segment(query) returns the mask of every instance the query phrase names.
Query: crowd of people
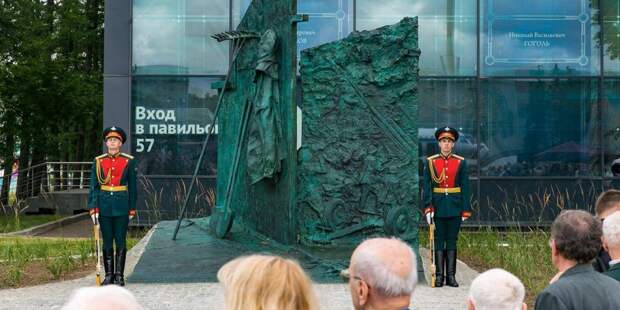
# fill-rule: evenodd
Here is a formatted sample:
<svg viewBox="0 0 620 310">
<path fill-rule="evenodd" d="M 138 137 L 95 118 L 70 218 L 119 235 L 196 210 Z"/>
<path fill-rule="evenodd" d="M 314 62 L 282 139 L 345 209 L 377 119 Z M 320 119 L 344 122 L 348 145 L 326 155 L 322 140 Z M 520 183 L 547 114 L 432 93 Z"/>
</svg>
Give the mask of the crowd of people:
<svg viewBox="0 0 620 310">
<path fill-rule="evenodd" d="M 600 195 L 596 203 L 595 216 L 580 210 L 565 210 L 553 221 L 549 240 L 551 260 L 557 272 L 548 285 L 536 298 L 535 309 L 620 309 L 620 190 L 609 190 Z M 234 259 L 221 267 L 217 276 L 225 292 L 226 309 L 235 310 L 318 310 L 318 302 L 310 278 L 296 261 L 278 256 L 255 254 Z M 347 276 L 353 309 L 387 309 L 402 310 L 409 309 L 418 280 L 417 275 L 416 254 L 408 244 L 396 238 L 373 238 L 364 241 L 353 251 L 348 269 L 342 273 Z M 469 296 L 465 306 L 470 310 L 476 309 L 511 310 L 526 309 L 524 284 L 516 276 L 505 270 L 496 268 L 484 272 L 474 279 L 469 288 Z M 82 309 L 142 309 L 132 294 L 124 288 L 114 285 L 78 289 L 63 309 L 67 310 Z"/>
</svg>

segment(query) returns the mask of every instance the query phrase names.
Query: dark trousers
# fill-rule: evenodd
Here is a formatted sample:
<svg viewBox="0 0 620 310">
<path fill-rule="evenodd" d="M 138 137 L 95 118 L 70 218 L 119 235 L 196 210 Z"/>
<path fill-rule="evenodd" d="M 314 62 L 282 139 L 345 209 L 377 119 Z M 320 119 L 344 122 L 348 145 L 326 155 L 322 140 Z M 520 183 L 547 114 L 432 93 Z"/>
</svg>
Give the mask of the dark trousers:
<svg viewBox="0 0 620 310">
<path fill-rule="evenodd" d="M 434 217 L 435 227 L 435 251 L 450 250 L 457 250 L 457 239 L 461 224 L 462 220 L 460 216 L 456 217 L 440 218 Z"/>
<path fill-rule="evenodd" d="M 103 239 L 103 246 L 104 250 L 113 250 L 113 241 L 116 245 L 117 250 L 126 248 L 126 237 L 128 225 L 129 220 L 127 216 L 110 217 L 100 216 L 99 220 L 100 224 L 101 231 Z"/>
</svg>

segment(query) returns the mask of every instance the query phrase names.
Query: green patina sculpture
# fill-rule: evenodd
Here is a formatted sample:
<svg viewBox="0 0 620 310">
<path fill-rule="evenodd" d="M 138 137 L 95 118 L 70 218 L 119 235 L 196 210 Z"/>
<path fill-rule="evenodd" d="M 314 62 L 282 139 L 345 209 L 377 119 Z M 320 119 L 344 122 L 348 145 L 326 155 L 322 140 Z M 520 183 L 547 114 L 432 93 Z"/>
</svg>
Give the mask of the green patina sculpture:
<svg viewBox="0 0 620 310">
<path fill-rule="evenodd" d="M 254 0 L 251 4 L 235 32 L 223 34 L 217 38 L 245 38 L 242 45 L 240 39 L 234 39 L 236 57 L 228 75 L 229 82 L 222 88 L 223 94 L 220 115 L 218 119 L 218 159 L 216 207 L 213 212 L 213 225 L 218 236 L 224 236 L 229 229 L 232 216 L 245 227 L 263 234 L 285 244 L 296 243 L 296 211 L 295 204 L 296 198 L 295 183 L 297 156 L 295 145 L 296 129 L 295 125 L 296 53 L 296 1 L 284 0 Z M 256 38 L 255 34 L 260 34 L 260 38 Z"/>
<path fill-rule="evenodd" d="M 284 244 L 327 245 L 354 244 L 363 238 L 375 235 L 395 235 L 417 244 L 418 210 L 417 90 L 419 49 L 417 43 L 417 18 L 406 18 L 397 24 L 370 31 L 356 32 L 345 39 L 303 51 L 300 68 L 303 94 L 301 103 L 297 103 L 296 23 L 305 19 L 296 15 L 296 0 L 254 0 L 237 30 L 217 37 L 235 42 L 233 65 L 224 85 L 219 119 L 218 152 L 217 203 L 211 221 L 220 237 L 230 229 L 229 221 L 233 215 L 239 224 Z M 299 152 L 296 147 L 297 104 L 303 108 L 302 145 Z"/>
<path fill-rule="evenodd" d="M 417 18 L 406 18 L 399 23 L 370 31 L 357 32 L 342 40 L 302 51 L 300 70 L 303 94 L 303 144 L 298 156 L 298 202 L 301 242 L 308 244 L 325 244 L 354 243 L 368 236 L 386 233 L 416 242 L 419 216 L 418 206 L 417 91 L 419 49 L 417 43 Z"/>
<path fill-rule="evenodd" d="M 255 73 L 255 94 L 252 101 L 253 111 L 247 149 L 248 171 L 251 184 L 255 184 L 265 178 L 276 178 L 281 169 L 281 162 L 284 158 L 283 145 L 279 107 L 280 95 L 278 79 L 279 71 L 275 48 L 277 39 L 276 32 L 268 28 L 262 36 L 258 46 L 257 63 Z"/>
</svg>

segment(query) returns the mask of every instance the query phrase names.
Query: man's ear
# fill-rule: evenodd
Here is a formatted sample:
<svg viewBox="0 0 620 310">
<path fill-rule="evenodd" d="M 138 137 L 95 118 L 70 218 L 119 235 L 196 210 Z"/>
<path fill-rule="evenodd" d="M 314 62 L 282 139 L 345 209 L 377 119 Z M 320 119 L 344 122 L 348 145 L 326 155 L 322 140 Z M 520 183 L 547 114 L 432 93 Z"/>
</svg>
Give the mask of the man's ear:
<svg viewBox="0 0 620 310">
<path fill-rule="evenodd" d="M 609 252 L 609 248 L 605 237 L 602 236 L 601 238 L 603 249 L 608 252 Z"/>
<path fill-rule="evenodd" d="M 369 295 L 369 288 L 366 282 L 365 281 L 359 280 L 359 285 L 358 283 L 356 292 L 358 296 L 358 301 L 360 306 L 367 304 Z"/>
<path fill-rule="evenodd" d="M 527 310 L 527 305 L 524 301 L 522 304 L 522 310 Z"/>
<path fill-rule="evenodd" d="M 557 254 L 557 250 L 556 243 L 554 239 L 551 239 L 550 242 L 551 252 L 552 256 L 556 256 Z"/>
</svg>

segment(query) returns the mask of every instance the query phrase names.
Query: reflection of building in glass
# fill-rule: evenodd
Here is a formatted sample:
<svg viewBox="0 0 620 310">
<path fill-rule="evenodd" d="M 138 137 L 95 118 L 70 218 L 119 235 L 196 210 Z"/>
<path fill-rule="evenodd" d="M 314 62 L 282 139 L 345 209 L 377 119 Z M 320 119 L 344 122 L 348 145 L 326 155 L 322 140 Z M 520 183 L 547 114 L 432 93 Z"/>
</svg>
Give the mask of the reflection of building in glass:
<svg viewBox="0 0 620 310">
<path fill-rule="evenodd" d="M 419 0 L 298 0 L 298 13 L 309 15 L 310 21 L 298 24 L 298 50 L 342 38 L 353 31 L 368 30 L 397 22 L 405 16 L 419 16 L 420 82 L 418 87 L 420 159 L 437 151 L 434 141 L 425 135 L 436 127 L 451 125 L 464 133 L 455 150 L 469 160 L 474 205 L 481 220 L 530 220 L 539 216 L 540 204 L 531 202 L 543 197 L 564 203 L 563 207 L 586 207 L 599 191 L 610 183 L 612 161 L 620 157 L 620 0 L 601 1 L 581 0 L 572 2 L 549 0 L 508 1 L 488 0 Z M 211 40 L 210 35 L 235 28 L 251 0 L 189 0 L 134 0 L 132 5 L 124 0 L 108 0 L 105 5 L 123 6 L 134 15 L 127 19 L 113 20 L 118 14 L 106 16 L 106 30 L 125 24 L 124 31 L 132 36 L 125 53 L 106 42 L 106 60 L 132 59 L 119 70 L 106 69 L 106 98 L 120 95 L 130 99 L 127 104 L 107 98 L 105 110 L 130 106 L 132 115 L 124 126 L 132 129 L 132 152 L 138 148 L 138 139 L 149 139 L 149 134 L 136 134 L 135 108 L 140 106 L 150 109 L 174 109 L 178 121 L 174 124 L 209 123 L 217 97 L 216 91 L 211 89 L 211 82 L 223 79 L 229 62 L 229 45 Z M 191 173 L 204 134 L 160 134 L 153 153 L 142 152 L 141 170 L 165 188 L 167 184 Z M 516 205 L 530 207 L 505 217 L 498 209 L 512 209 Z M 121 70 L 130 82 L 112 83 Z M 202 168 L 201 173 L 212 174 L 215 168 L 214 161 Z M 214 158 L 215 148 L 209 148 L 209 156 Z"/>
</svg>

